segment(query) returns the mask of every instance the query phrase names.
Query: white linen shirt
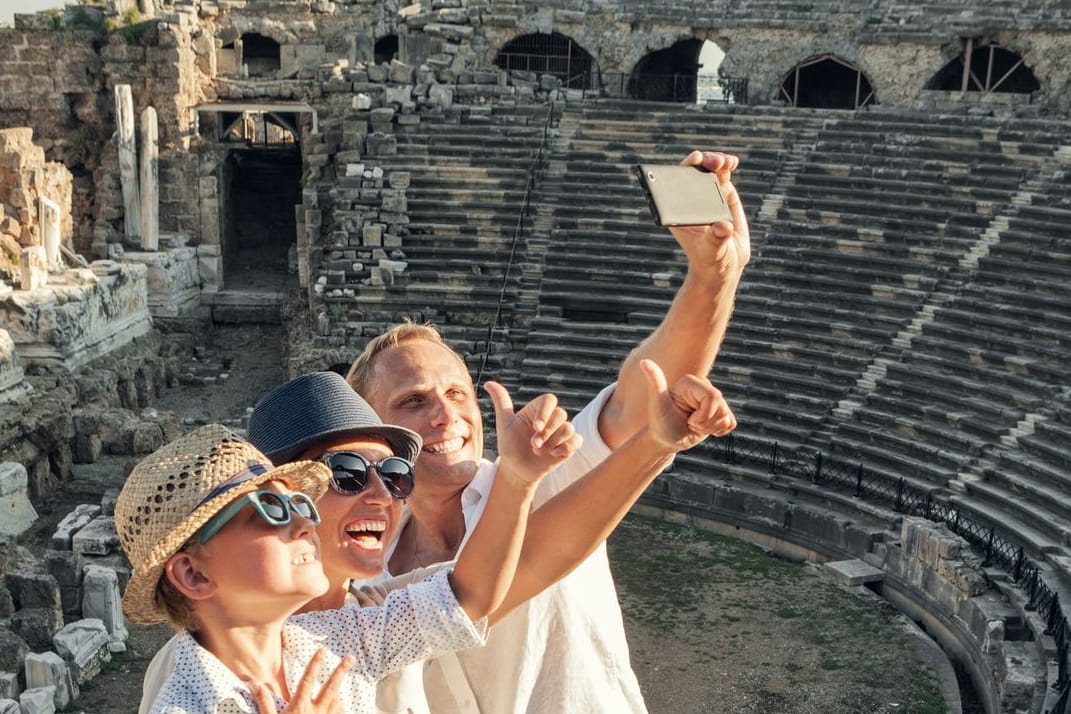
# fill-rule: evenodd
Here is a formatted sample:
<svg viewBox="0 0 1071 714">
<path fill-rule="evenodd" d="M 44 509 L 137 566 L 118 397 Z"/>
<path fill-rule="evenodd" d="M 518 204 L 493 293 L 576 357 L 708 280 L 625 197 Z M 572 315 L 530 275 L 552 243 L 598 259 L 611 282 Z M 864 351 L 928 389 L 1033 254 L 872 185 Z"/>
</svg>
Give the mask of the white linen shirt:
<svg viewBox="0 0 1071 714">
<path fill-rule="evenodd" d="M 345 654 L 352 654 L 358 659 L 341 686 L 339 700 L 343 710 L 350 714 L 373 714 L 375 710 L 375 683 L 387 673 L 436 653 L 475 646 L 483 643 L 486 630 L 485 619 L 474 624 L 457 602 L 448 580 L 449 569 L 444 569 L 424 581 L 391 593 L 381 607 L 345 607 L 341 609 L 306 613 L 288 618 L 282 632 L 285 676 L 289 690 L 294 691 L 309 662 L 321 646 L 328 650 L 318 679 L 321 687 Z M 218 659 L 186 633 L 175 638 L 172 650 L 174 668 L 151 708 L 153 714 L 245 714 L 257 711 L 247 686 Z M 276 707 L 284 706 L 285 702 L 276 700 Z"/>
<path fill-rule="evenodd" d="M 424 693 L 412 692 L 411 701 L 428 702 L 433 714 L 626 714 L 646 711 L 639 685 L 631 668 L 621 612 L 604 543 L 574 571 L 521 606 L 490 628 L 486 647 L 437 657 L 425 663 Z M 583 476 L 611 453 L 598 431 L 598 416 L 616 385 L 608 386 L 572 420 L 575 429 L 584 439 L 578 452 L 541 481 L 532 506 L 537 508 Z M 464 545 L 482 514 L 499 464 L 484 460 L 461 498 L 466 527 Z M 395 543 L 389 547 L 384 559 L 388 562 Z"/>
</svg>

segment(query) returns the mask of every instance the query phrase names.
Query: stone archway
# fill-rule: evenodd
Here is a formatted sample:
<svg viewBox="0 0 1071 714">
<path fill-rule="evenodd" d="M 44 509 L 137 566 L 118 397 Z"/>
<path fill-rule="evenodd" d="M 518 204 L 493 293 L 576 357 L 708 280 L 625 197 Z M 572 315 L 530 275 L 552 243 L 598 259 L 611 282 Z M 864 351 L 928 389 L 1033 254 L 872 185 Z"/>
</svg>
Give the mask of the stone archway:
<svg viewBox="0 0 1071 714">
<path fill-rule="evenodd" d="M 1034 73 L 1025 63 L 1024 58 L 1014 51 L 995 44 L 982 43 L 968 37 L 964 44 L 964 51 L 938 71 L 926 86 L 928 90 L 990 93 L 994 92 L 1028 94 L 1040 90 L 1040 83 Z"/>
<path fill-rule="evenodd" d="M 670 47 L 647 54 L 637 63 L 628 80 L 627 93 L 630 98 L 645 100 L 690 103 L 704 103 L 708 101 L 728 101 L 727 97 L 719 81 L 719 68 L 725 56 L 724 51 L 715 43 L 709 40 L 688 39 L 679 41 Z"/>
<path fill-rule="evenodd" d="M 779 95 L 792 106 L 800 107 L 853 110 L 877 103 L 871 83 L 859 67 L 832 54 L 825 54 L 807 60 L 795 66 L 783 79 Z"/>
<path fill-rule="evenodd" d="M 592 89 L 595 85 L 594 76 L 597 69 L 592 55 L 570 37 L 556 32 L 546 34 L 534 33 L 520 36 L 507 43 L 495 57 L 494 64 L 502 69 L 523 71 L 553 75 L 562 81 L 563 86 L 573 89 Z"/>
</svg>

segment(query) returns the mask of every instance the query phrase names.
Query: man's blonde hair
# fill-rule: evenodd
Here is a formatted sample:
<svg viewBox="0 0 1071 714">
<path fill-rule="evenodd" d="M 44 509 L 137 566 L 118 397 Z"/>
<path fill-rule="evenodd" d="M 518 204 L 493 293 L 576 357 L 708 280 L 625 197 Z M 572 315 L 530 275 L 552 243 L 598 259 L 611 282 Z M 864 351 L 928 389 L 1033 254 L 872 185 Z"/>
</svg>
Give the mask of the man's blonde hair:
<svg viewBox="0 0 1071 714">
<path fill-rule="evenodd" d="M 346 380 L 357 393 L 368 399 L 368 391 L 371 387 L 373 361 L 376 356 L 405 342 L 416 340 L 425 340 L 441 346 L 455 357 L 467 374 L 468 368 L 462 356 L 446 344 L 438 330 L 429 322 L 418 324 L 408 318 L 369 341 L 362 352 L 353 362 L 346 375 Z"/>
</svg>

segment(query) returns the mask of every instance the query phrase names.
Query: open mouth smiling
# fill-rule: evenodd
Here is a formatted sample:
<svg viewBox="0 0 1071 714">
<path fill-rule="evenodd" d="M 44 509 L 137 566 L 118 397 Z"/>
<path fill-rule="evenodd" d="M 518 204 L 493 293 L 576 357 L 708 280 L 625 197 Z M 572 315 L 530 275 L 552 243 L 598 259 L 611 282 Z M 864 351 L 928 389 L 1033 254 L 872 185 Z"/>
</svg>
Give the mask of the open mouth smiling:
<svg viewBox="0 0 1071 714">
<path fill-rule="evenodd" d="M 359 547 L 369 550 L 377 550 L 382 549 L 382 542 L 386 529 L 386 521 L 366 519 L 352 522 L 345 527 L 345 532 L 351 541 Z"/>
<path fill-rule="evenodd" d="M 455 452 L 459 450 L 464 446 L 465 440 L 463 437 L 456 437 L 451 439 L 445 440 L 430 444 L 425 444 L 422 451 L 431 454 L 446 454 Z"/>
</svg>

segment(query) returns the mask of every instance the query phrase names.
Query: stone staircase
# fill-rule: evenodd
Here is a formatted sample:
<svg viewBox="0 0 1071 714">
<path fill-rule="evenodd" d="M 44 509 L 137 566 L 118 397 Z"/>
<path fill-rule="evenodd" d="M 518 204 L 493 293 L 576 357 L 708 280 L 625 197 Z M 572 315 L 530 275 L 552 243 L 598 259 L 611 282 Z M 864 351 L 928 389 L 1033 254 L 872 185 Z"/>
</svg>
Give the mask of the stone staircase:
<svg viewBox="0 0 1071 714">
<path fill-rule="evenodd" d="M 517 310 L 526 298 L 532 304 L 529 254 L 533 223 L 530 209 L 525 215 L 524 203 L 529 176 L 536 164 L 548 116 L 546 106 L 495 107 L 491 113 L 455 111 L 448 117 L 425 117 L 417 124 L 398 127 L 396 155 L 384 158 L 384 172 L 409 172 L 407 199 L 408 222 L 402 236 L 401 253 L 393 254 L 407 265 L 392 285 L 363 287 L 356 298 L 368 319 L 381 315 L 389 323 L 406 314 L 435 322 L 468 357 L 474 368 L 487 361 L 492 366 L 489 377 L 501 378 L 497 370 L 508 368 L 509 354 L 523 351 L 527 320 Z M 501 331 L 493 337 L 489 329 L 497 316 Z M 499 344 L 488 347 L 489 338 Z"/>
</svg>

